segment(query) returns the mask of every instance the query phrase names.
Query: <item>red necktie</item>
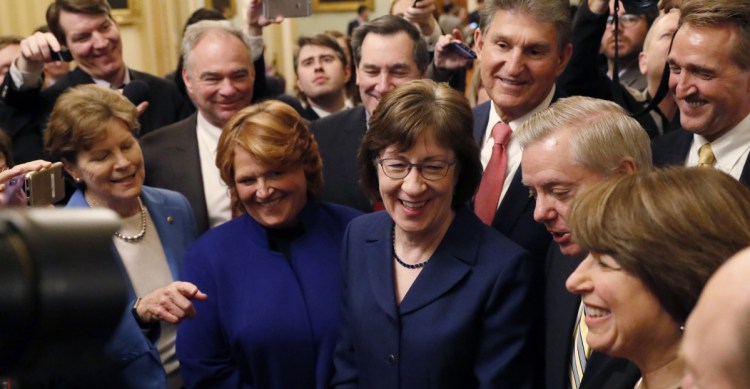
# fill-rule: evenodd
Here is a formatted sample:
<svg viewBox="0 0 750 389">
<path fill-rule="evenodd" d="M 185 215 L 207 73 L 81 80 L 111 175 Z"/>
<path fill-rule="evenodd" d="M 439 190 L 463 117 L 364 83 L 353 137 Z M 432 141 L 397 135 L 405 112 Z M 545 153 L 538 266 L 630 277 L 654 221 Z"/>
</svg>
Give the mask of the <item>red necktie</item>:
<svg viewBox="0 0 750 389">
<path fill-rule="evenodd" d="M 492 129 L 492 133 L 494 144 L 489 162 L 485 169 L 477 192 L 475 197 L 474 206 L 475 212 L 484 223 L 490 225 L 492 222 L 497 209 L 504 182 L 507 165 L 507 156 L 506 145 L 512 132 L 510 127 L 507 123 L 498 122 Z"/>
</svg>

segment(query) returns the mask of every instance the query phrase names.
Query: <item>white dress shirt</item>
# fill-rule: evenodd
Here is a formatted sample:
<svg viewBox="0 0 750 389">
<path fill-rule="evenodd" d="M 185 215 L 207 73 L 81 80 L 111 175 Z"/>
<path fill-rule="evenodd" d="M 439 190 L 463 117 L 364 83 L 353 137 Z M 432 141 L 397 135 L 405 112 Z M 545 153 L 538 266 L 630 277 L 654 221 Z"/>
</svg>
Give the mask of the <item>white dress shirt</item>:
<svg viewBox="0 0 750 389">
<path fill-rule="evenodd" d="M 506 146 L 506 150 L 508 155 L 506 173 L 500 198 L 498 203 L 498 207 L 507 192 L 510 185 L 520 165 L 522 157 L 522 148 L 511 134 L 511 138 Z M 482 142 L 480 158 L 484 170 L 489 162 L 494 144 L 492 140 L 492 129 L 496 123 L 503 121 L 497 112 L 496 104 L 490 100 L 491 106 L 487 125 Z M 536 107 L 525 115 L 508 123 L 513 132 L 533 114 L 547 108 L 551 103 L 555 90 L 554 85 L 547 97 Z"/>
<path fill-rule="evenodd" d="M 200 112 L 198 112 L 197 119 L 197 136 L 204 193 L 207 209 L 209 222 L 209 226 L 213 227 L 231 219 L 231 199 L 229 193 L 228 187 L 221 179 L 219 170 L 216 165 L 216 151 L 220 135 L 222 130 L 206 120 Z"/>
<path fill-rule="evenodd" d="M 711 143 L 711 148 L 716 159 L 715 168 L 729 174 L 736 179 L 739 180 L 750 152 L 750 115 L 748 115 L 732 129 Z M 699 148 L 708 142 L 702 135 L 694 134 L 692 144 L 684 166 L 688 167 L 697 166 L 699 158 L 698 153 Z"/>
</svg>

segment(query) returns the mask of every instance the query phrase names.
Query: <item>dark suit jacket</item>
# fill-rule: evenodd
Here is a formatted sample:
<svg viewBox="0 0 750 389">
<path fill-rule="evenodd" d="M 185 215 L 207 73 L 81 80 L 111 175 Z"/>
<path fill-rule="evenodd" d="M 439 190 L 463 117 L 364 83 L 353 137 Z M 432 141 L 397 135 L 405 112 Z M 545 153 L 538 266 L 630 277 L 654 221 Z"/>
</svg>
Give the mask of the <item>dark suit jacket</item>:
<svg viewBox="0 0 750 389">
<path fill-rule="evenodd" d="M 522 173 L 520 165 L 513 178 L 508 190 L 499 207 L 493 220 L 492 226 L 528 251 L 541 270 L 551 238 L 551 235 L 543 225 L 534 221 L 533 216 L 535 201 L 529 195 L 529 191 L 522 183 Z M 489 119 L 490 101 L 473 108 L 474 122 L 474 137 L 480 147 Z M 553 100 L 558 98 L 557 93 Z"/>
<path fill-rule="evenodd" d="M 318 120 L 320 117 L 310 105 L 303 106 L 298 98 L 285 94 L 283 94 L 276 97 L 276 99 L 285 103 L 289 105 L 297 111 L 300 116 L 309 121 Z"/>
<path fill-rule="evenodd" d="M 687 158 L 693 139 L 693 134 L 681 128 L 670 132 L 652 141 L 652 147 L 653 161 L 655 166 L 660 167 L 672 165 L 678 165 L 683 166 Z M 738 181 L 750 189 L 750 158 L 748 158 Z"/>
<path fill-rule="evenodd" d="M 129 69 L 131 80 L 143 80 L 149 87 L 149 108 L 138 118 L 141 125 L 140 136 L 151 131 L 181 120 L 189 115 L 189 107 L 187 103 L 177 90 L 174 84 L 164 79 L 134 70 Z M 93 79 L 79 67 L 66 74 L 51 87 L 40 91 L 40 87 L 16 89 L 9 73 L 0 87 L 0 96 L 9 105 L 19 109 L 26 109 L 40 107 L 44 115 L 43 124 L 51 112 L 58 97 L 69 88 L 81 85 L 94 83 Z"/>
<path fill-rule="evenodd" d="M 357 18 L 355 18 L 348 23 L 347 28 L 347 35 L 352 36 L 353 31 L 358 27 L 359 27 L 359 19 Z"/>
<path fill-rule="evenodd" d="M 140 139 L 143 154 L 146 173 L 144 184 L 150 186 L 158 187 L 172 190 L 182 193 L 188 200 L 192 208 L 196 223 L 196 228 L 199 235 L 206 231 L 209 227 L 208 214 L 203 185 L 197 137 L 197 112 L 186 119 L 153 132 Z"/>
<path fill-rule="evenodd" d="M 514 176 L 507 192 L 500 204 L 492 222 L 491 226 L 528 251 L 532 258 L 532 306 L 536 307 L 532 313 L 534 318 L 532 332 L 537 334 L 541 333 L 543 321 L 544 263 L 547 251 L 551 241 L 551 235 L 543 224 L 537 223 L 533 218 L 535 203 L 534 199 L 529 196 L 529 191 L 522 183 L 522 171 L 520 165 Z M 488 121 L 491 107 L 490 101 L 473 108 L 474 122 L 474 138 L 481 147 Z M 534 336 L 528 350 L 534 369 L 534 377 L 544 376 L 543 366 L 544 342 L 543 336 Z M 541 388 L 541 381 L 537 378 L 534 388 Z M 558 91 L 552 101 L 557 99 Z"/>
<path fill-rule="evenodd" d="M 529 323 L 527 295 L 529 284 L 528 256 L 521 248 L 483 224 L 466 206 L 457 211 L 456 216 L 439 246 L 400 304 L 396 304 L 393 267 L 392 240 L 393 222 L 386 212 L 378 212 L 357 218 L 348 226 L 343 249 L 345 289 L 341 334 L 334 357 L 335 371 L 333 386 L 337 388 L 506 388 L 521 389 L 530 387 L 529 364 L 522 359 Z"/>
<path fill-rule="evenodd" d="M 13 162 L 17 164 L 43 158 L 43 146 L 42 133 L 43 129 L 42 118 L 43 113 L 33 109 L 19 109 L 7 105 L 0 100 L 0 127 L 7 135 L 11 141 Z"/>
<path fill-rule="evenodd" d="M 323 176 L 324 182 L 322 200 L 345 205 L 367 212 L 372 211 L 372 206 L 368 196 L 359 186 L 358 152 L 362 139 L 367 129 L 366 118 L 366 111 L 363 105 L 336 113 L 310 123 L 310 129 L 318 143 L 320 152 L 323 162 Z"/>
<path fill-rule="evenodd" d="M 565 389 L 569 388 L 568 375 L 573 344 L 573 333 L 580 303 L 580 296 L 568 292 L 565 285 L 567 279 L 584 258 L 566 256 L 561 253 L 557 244 L 552 243 L 546 261 L 545 277 L 546 281 L 545 292 L 545 388 L 550 389 Z M 625 359 L 610 357 L 603 353 L 593 352 L 587 363 L 580 389 L 598 389 L 602 388 L 613 389 L 632 389 L 640 376 L 640 372 L 636 366 Z"/>
</svg>

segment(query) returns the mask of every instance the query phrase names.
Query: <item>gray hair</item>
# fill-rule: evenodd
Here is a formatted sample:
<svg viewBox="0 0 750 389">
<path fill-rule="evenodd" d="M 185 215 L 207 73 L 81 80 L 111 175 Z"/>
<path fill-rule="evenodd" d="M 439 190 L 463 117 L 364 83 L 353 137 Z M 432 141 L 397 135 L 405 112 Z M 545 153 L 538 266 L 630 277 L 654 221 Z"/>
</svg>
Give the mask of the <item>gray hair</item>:
<svg viewBox="0 0 750 389">
<path fill-rule="evenodd" d="M 520 14 L 532 17 L 546 23 L 554 23 L 557 33 L 558 47 L 560 51 L 567 46 L 571 41 L 572 29 L 572 23 L 570 15 L 570 4 L 568 0 L 489 0 L 484 3 L 480 10 L 480 32 L 484 37 L 496 13 L 501 10 L 516 14 Z"/>
<path fill-rule="evenodd" d="M 182 43 L 181 54 L 184 66 L 189 71 L 192 66 L 190 59 L 192 51 L 204 37 L 211 35 L 219 35 L 223 34 L 231 37 L 235 37 L 242 42 L 247 49 L 248 57 L 252 63 L 252 55 L 250 42 L 246 35 L 239 29 L 233 26 L 229 21 L 223 20 L 203 20 L 187 27 L 185 31 Z"/>
<path fill-rule="evenodd" d="M 653 166 L 649 136 L 644 129 L 618 105 L 612 102 L 583 96 L 575 96 L 559 100 L 548 108 L 533 115 L 514 132 L 513 136 L 523 148 L 543 140 L 562 129 L 574 129 L 570 140 L 571 154 L 577 163 L 604 176 L 608 176 L 617 171 L 622 161 L 629 159 L 633 160 L 638 170 L 651 170 Z"/>
</svg>

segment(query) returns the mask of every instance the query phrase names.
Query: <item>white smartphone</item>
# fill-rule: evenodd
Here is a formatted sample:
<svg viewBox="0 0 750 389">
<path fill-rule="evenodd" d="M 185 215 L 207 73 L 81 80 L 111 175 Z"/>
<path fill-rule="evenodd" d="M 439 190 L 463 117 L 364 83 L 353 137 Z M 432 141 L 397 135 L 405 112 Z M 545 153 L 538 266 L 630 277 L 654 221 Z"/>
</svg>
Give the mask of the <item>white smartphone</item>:
<svg viewBox="0 0 750 389">
<path fill-rule="evenodd" d="M 303 17 L 310 16 L 312 12 L 311 0 L 263 0 L 263 14 L 266 19 L 274 19 L 279 16 L 286 18 Z"/>
</svg>

